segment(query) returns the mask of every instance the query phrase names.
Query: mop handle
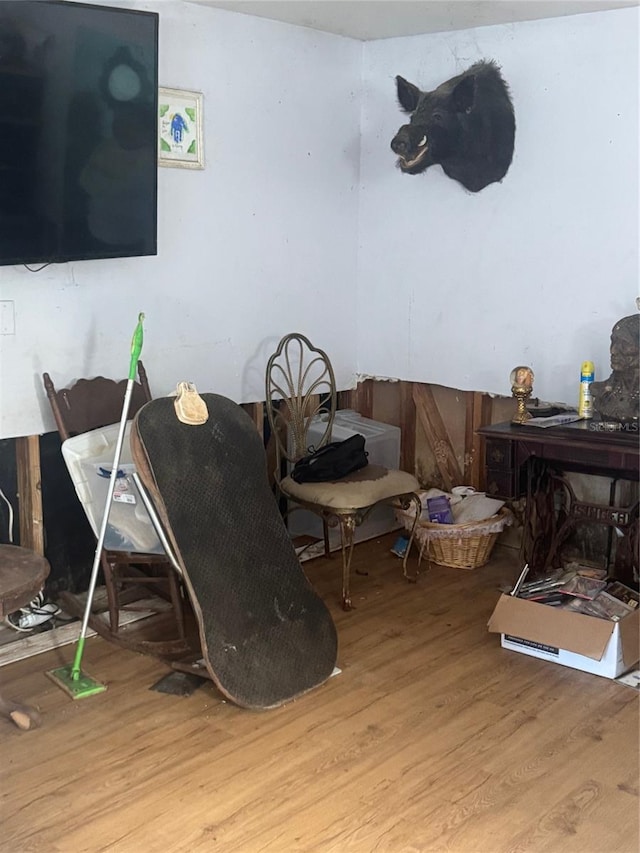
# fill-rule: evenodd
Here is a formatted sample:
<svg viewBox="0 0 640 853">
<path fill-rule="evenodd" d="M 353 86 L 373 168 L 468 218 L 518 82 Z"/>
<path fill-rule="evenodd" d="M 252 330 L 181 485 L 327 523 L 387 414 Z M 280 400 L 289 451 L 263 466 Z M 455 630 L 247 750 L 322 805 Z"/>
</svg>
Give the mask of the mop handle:
<svg viewBox="0 0 640 853">
<path fill-rule="evenodd" d="M 128 380 L 132 382 L 136 379 L 137 368 L 139 359 L 143 344 L 143 321 L 145 316 L 144 313 L 139 313 L 138 322 L 133 335 L 131 347 L 131 353 Z"/>
<path fill-rule="evenodd" d="M 112 499 L 114 494 L 122 448 L 138 361 L 142 347 L 143 337 L 142 323 L 144 319 L 144 314 L 140 312 L 132 343 L 129 376 L 127 383 L 114 456 L 113 465 L 109 481 L 103 516 L 96 547 L 84 613 L 74 663 L 72 667 L 72 677 L 78 680 L 80 673 L 80 665 L 99 569 L 101 555 L 105 539 Z"/>
</svg>

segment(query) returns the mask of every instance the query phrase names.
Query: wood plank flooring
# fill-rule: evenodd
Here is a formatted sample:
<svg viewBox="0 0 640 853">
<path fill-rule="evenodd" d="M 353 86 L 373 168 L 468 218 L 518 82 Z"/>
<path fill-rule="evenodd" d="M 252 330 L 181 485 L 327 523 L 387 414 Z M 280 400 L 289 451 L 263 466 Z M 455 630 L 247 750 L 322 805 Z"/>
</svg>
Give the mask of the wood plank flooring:
<svg viewBox="0 0 640 853">
<path fill-rule="evenodd" d="M 223 700 L 209 682 L 187 698 L 149 690 L 168 670 L 164 663 L 119 649 L 98 638 L 87 641 L 83 669 L 109 685 L 106 693 L 74 702 L 43 674 L 72 658 L 69 646 L 0 668 L 3 694 L 37 705 L 43 717 L 43 727 L 26 733 L 0 719 L 2 767 L 0 850 L 12 853 L 188 853 L 195 851 L 234 853 L 608 853 L 638 853 L 638 692 L 617 683 L 501 649 L 498 638 L 485 629 L 502 584 L 513 583 L 519 568 L 516 550 L 497 548 L 489 566 L 471 572 L 434 567 L 413 585 L 403 580 L 400 560 L 389 552 L 394 535 L 356 546 L 354 565 L 370 574 L 353 578 L 354 611 L 344 614 L 338 607 L 340 558 L 310 560 L 304 570 L 331 606 L 340 637 L 339 674 L 298 701 L 263 714 L 242 710 Z"/>
</svg>

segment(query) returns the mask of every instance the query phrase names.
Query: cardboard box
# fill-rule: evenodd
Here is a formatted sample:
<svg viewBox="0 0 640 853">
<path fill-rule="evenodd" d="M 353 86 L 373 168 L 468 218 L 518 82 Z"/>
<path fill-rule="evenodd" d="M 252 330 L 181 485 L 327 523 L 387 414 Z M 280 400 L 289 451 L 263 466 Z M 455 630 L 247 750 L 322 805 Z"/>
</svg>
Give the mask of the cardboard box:
<svg viewBox="0 0 640 853">
<path fill-rule="evenodd" d="M 488 631 L 501 634 L 501 647 L 539 658 L 609 678 L 615 678 L 636 664 L 640 657 L 640 613 L 636 611 L 616 622 L 572 612 L 507 595 L 501 595 L 488 624 Z"/>
</svg>

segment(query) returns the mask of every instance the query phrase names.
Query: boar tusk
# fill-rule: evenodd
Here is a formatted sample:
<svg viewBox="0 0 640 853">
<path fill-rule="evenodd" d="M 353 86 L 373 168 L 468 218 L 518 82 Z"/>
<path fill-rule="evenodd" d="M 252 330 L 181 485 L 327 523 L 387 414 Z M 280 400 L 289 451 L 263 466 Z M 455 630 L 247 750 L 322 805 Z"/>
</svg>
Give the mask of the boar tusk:
<svg viewBox="0 0 640 853">
<path fill-rule="evenodd" d="M 424 147 L 427 143 L 427 138 L 425 134 L 418 144 L 418 147 Z"/>
</svg>

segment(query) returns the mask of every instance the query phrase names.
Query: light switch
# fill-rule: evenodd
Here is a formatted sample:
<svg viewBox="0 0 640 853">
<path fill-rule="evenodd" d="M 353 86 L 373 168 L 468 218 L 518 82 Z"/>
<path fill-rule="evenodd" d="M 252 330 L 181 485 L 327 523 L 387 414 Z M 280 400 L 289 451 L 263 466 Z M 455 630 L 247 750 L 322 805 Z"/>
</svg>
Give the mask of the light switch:
<svg viewBox="0 0 640 853">
<path fill-rule="evenodd" d="M 14 302 L 11 300 L 0 300 L 0 335 L 15 335 L 15 319 Z"/>
</svg>

